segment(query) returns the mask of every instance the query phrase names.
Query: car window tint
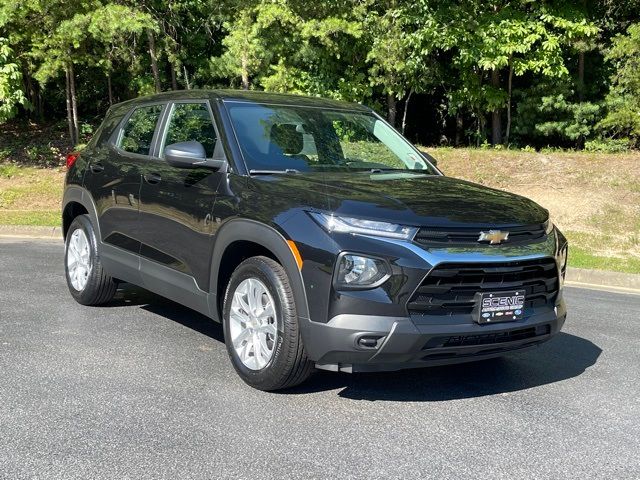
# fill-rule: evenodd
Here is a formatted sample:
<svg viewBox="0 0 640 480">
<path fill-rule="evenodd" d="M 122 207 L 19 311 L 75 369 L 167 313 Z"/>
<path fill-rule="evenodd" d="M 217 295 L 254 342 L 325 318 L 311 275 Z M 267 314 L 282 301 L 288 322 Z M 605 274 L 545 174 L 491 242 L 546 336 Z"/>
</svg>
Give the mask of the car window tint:
<svg viewBox="0 0 640 480">
<path fill-rule="evenodd" d="M 331 122 L 337 135 L 347 163 L 354 165 L 368 165 L 401 169 L 406 167 L 407 162 L 401 154 L 409 155 L 413 152 L 405 145 L 406 154 L 401 148 L 399 154 L 392 149 L 390 141 L 383 142 L 378 133 L 385 125 L 381 122 L 372 117 L 368 117 L 349 115 L 341 115 Z"/>
<path fill-rule="evenodd" d="M 212 158 L 216 140 L 216 134 L 207 105 L 204 103 L 188 103 L 184 104 L 175 104 L 172 110 L 171 116 L 167 130 L 166 137 L 163 143 L 164 147 L 175 143 L 191 141 L 196 141 L 202 144 L 208 158 Z"/>
<path fill-rule="evenodd" d="M 395 169 L 410 169 L 433 173 L 417 151 L 401 136 L 372 113 L 286 105 L 266 105 L 229 102 L 229 110 L 234 129 L 248 167 L 257 170 L 281 170 L 294 169 L 302 172 L 348 170 Z"/>
<path fill-rule="evenodd" d="M 118 146 L 123 150 L 133 153 L 144 155 L 149 155 L 155 129 L 162 110 L 162 105 L 154 105 L 152 106 L 140 107 L 134 110 L 134 111 L 127 121 L 121 134 Z"/>
</svg>

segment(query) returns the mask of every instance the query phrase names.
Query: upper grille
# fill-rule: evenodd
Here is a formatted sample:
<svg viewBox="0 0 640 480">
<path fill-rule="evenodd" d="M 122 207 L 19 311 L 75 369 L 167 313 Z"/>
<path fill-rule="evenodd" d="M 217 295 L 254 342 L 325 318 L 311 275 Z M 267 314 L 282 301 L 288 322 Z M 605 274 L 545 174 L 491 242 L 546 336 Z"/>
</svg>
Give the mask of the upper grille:
<svg viewBox="0 0 640 480">
<path fill-rule="evenodd" d="M 475 305 L 475 293 L 480 292 L 524 290 L 526 295 L 525 309 L 547 305 L 553 306 L 559 287 L 557 268 L 554 259 L 533 260 L 497 263 L 472 264 L 466 263 L 449 263 L 436 266 L 423 281 L 407 304 L 408 312 L 426 315 L 451 315 L 472 313 Z"/>
<path fill-rule="evenodd" d="M 414 239 L 415 242 L 425 246 L 433 246 L 474 245 L 478 245 L 478 241 L 481 231 L 488 231 L 494 228 L 471 228 L 467 227 L 459 228 L 424 227 L 419 229 Z M 506 228 L 502 229 L 509 232 L 509 238 L 501 244 L 518 244 L 530 242 L 545 238 L 545 224 L 534 225 Z"/>
</svg>

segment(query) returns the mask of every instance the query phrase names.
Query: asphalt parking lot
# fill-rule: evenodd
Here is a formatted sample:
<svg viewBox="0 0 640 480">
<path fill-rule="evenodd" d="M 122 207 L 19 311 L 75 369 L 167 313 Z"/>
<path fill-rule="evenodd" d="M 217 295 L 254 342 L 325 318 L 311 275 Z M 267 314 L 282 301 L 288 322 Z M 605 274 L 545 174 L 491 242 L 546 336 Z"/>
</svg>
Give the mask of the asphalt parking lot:
<svg viewBox="0 0 640 480">
<path fill-rule="evenodd" d="M 0 247 L 0 478 L 133 478 L 264 478 L 640 478 L 640 296 L 566 288 L 569 316 L 564 332 L 538 349 L 480 363 L 395 373 L 358 375 L 319 373 L 304 385 L 286 393 L 262 393 L 245 386 L 235 374 L 227 358 L 220 326 L 195 313 L 138 288 L 126 287 L 111 305 L 99 308 L 81 307 L 70 298 L 63 278 L 62 243 L 2 240 Z"/>
</svg>

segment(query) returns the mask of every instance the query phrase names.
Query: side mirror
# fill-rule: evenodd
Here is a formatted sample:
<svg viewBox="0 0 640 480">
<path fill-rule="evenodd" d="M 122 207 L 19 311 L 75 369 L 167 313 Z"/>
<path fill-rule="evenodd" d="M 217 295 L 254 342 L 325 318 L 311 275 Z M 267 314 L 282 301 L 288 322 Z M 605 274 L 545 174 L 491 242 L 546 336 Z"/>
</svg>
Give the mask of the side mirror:
<svg viewBox="0 0 640 480">
<path fill-rule="evenodd" d="M 164 152 L 165 159 L 169 165 L 179 168 L 208 168 L 214 170 L 226 172 L 228 165 L 221 142 L 218 140 L 215 145 L 212 159 L 206 160 L 206 152 L 202 144 L 196 141 L 179 142 L 166 146 Z"/>
<path fill-rule="evenodd" d="M 172 144 L 165 147 L 164 152 L 165 160 L 171 165 L 178 168 L 195 168 L 206 165 L 206 153 L 202 144 L 196 141 L 189 141 L 187 142 L 181 142 Z"/>
</svg>

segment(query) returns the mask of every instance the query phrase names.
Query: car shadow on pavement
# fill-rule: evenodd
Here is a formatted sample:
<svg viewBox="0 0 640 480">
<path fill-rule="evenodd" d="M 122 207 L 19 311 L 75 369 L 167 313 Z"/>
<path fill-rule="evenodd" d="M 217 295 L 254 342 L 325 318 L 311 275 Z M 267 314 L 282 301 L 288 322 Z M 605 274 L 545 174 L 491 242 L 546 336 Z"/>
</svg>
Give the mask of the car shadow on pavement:
<svg viewBox="0 0 640 480">
<path fill-rule="evenodd" d="M 511 353 L 505 357 L 463 364 L 415 369 L 394 372 L 349 374 L 319 371 L 301 385 L 280 393 L 297 395 L 337 390 L 338 396 L 350 399 L 376 401 L 442 401 L 486 396 L 529 389 L 570 379 L 579 376 L 596 363 L 603 350 L 587 339 L 567 333 L 562 332 L 544 344 L 528 351 Z M 224 339 L 221 325 L 205 316 L 134 285 L 124 284 L 108 307 L 136 306 L 176 322 L 222 343 Z"/>
<path fill-rule="evenodd" d="M 197 312 L 163 297 L 131 284 L 122 284 L 119 288 L 113 300 L 105 306 L 112 308 L 138 306 L 145 310 L 173 321 L 218 341 L 224 343 L 222 325 Z"/>
<path fill-rule="evenodd" d="M 581 337 L 562 332 L 546 343 L 530 350 L 493 359 L 463 364 L 407 370 L 396 372 L 348 374 L 324 372 L 319 373 L 300 386 L 286 392 L 300 394 L 339 389 L 339 397 L 358 400 L 381 401 L 442 401 L 492 395 L 529 389 L 577 377 L 596 363 L 602 351 L 597 345 Z"/>
</svg>

